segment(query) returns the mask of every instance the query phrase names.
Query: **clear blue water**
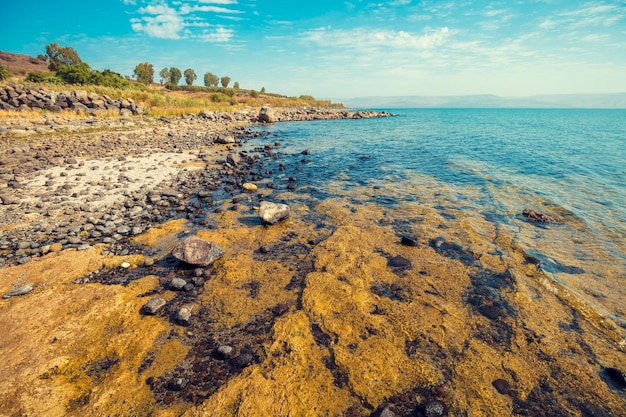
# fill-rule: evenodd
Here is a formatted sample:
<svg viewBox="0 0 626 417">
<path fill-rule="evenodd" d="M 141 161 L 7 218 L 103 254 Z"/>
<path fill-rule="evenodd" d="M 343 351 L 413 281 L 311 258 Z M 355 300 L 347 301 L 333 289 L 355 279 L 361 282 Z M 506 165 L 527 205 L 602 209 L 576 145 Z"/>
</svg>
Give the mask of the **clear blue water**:
<svg viewBox="0 0 626 417">
<path fill-rule="evenodd" d="M 399 218 L 417 207 L 440 212 L 444 219 L 450 220 L 446 226 L 480 234 L 484 221 L 513 235 L 516 244 L 541 260 L 545 271 L 602 314 L 626 328 L 626 310 L 622 309 L 621 302 L 626 296 L 626 159 L 626 110 L 490 109 L 394 109 L 396 117 L 375 119 L 301 122 L 258 127 L 274 134 L 282 152 L 292 156 L 292 165 L 284 175 L 297 177 L 298 190 L 309 199 L 347 198 L 354 203 L 370 203 L 397 210 Z M 562 224 L 534 225 L 524 221 L 521 214 L 526 206 L 563 220 Z M 305 157 L 299 153 L 308 148 L 311 153 Z"/>
</svg>

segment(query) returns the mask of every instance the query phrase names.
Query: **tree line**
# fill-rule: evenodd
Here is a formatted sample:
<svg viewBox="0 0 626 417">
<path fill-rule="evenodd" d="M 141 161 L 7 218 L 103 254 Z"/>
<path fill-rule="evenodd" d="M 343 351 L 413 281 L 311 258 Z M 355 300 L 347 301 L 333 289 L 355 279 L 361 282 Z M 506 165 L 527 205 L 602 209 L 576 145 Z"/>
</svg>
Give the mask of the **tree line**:
<svg viewBox="0 0 626 417">
<path fill-rule="evenodd" d="M 158 73 L 162 84 L 177 85 L 184 75 L 186 86 L 192 86 L 194 81 L 198 78 L 193 68 L 188 68 L 183 71 L 176 67 L 165 67 Z M 142 62 L 137 65 L 134 70 L 134 75 L 137 81 L 146 84 L 150 84 L 154 82 L 154 68 L 152 64 L 146 62 Z M 204 73 L 204 85 L 207 87 L 216 87 L 221 84 L 222 88 L 228 88 L 232 78 L 226 76 L 220 77 L 210 72 Z M 239 82 L 234 82 L 233 89 L 240 89 Z"/>
</svg>

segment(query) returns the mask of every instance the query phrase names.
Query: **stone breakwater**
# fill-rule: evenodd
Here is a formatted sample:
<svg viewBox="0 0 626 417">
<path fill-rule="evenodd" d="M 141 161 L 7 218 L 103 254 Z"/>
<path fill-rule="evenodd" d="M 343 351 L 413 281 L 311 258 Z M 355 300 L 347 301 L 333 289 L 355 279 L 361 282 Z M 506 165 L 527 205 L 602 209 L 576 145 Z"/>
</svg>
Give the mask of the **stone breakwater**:
<svg viewBox="0 0 626 417">
<path fill-rule="evenodd" d="M 65 110 L 72 110 L 94 116 L 105 115 L 112 111 L 123 116 L 145 114 L 146 107 L 141 103 L 135 103 L 131 98 L 121 98 L 113 99 L 106 95 L 100 95 L 81 90 L 55 92 L 44 89 L 18 86 L 6 86 L 0 89 L 0 110 L 19 110 L 44 109 L 51 112 L 59 112 Z"/>
</svg>

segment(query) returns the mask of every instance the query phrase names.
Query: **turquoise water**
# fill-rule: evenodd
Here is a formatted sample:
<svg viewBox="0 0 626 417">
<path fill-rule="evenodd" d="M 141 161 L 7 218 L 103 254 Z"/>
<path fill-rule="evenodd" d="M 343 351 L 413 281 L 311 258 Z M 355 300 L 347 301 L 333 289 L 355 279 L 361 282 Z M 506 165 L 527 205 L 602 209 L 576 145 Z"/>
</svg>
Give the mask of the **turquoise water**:
<svg viewBox="0 0 626 417">
<path fill-rule="evenodd" d="M 515 243 L 541 262 L 542 269 L 557 283 L 568 289 L 604 317 L 611 318 L 626 335 L 626 310 L 621 305 L 626 296 L 626 148 L 626 110 L 488 109 L 394 109 L 396 117 L 376 119 L 323 121 L 276 124 L 258 128 L 274 135 L 272 139 L 281 142 L 280 152 L 292 157 L 276 181 L 289 177 L 296 178 L 298 196 L 313 205 L 317 201 L 333 198 L 349 199 L 354 205 L 369 203 L 394 211 L 399 219 L 414 220 L 416 211 L 427 209 L 439 212 L 447 228 L 458 228 L 458 235 L 484 235 L 486 240 L 492 239 L 484 231 L 486 223 L 513 236 Z M 530 224 L 520 214 L 528 207 L 562 220 L 560 224 Z M 310 149 L 310 155 L 301 155 L 304 149 Z"/>
</svg>

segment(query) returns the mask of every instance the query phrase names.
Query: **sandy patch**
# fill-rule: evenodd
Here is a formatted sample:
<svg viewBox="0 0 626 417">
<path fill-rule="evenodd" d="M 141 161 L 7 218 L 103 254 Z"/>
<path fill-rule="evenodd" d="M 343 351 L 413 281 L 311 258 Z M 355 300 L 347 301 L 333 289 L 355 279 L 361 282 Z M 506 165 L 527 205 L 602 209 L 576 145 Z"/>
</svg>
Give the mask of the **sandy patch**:
<svg viewBox="0 0 626 417">
<path fill-rule="evenodd" d="M 122 200 L 123 196 L 137 192 L 141 190 L 147 192 L 165 181 L 171 180 L 183 169 L 181 165 L 186 164 L 188 170 L 200 169 L 205 165 L 198 163 L 190 164 L 190 160 L 196 162 L 196 157 L 192 152 L 178 153 L 159 152 L 144 156 L 125 157 L 121 160 L 114 158 L 79 160 L 79 165 L 72 165 L 64 167 L 56 167 L 39 172 L 35 177 L 24 182 L 22 201 L 33 204 L 42 203 L 60 203 L 64 202 L 70 205 L 81 204 L 86 204 L 92 209 L 101 209 L 112 205 Z"/>
</svg>

